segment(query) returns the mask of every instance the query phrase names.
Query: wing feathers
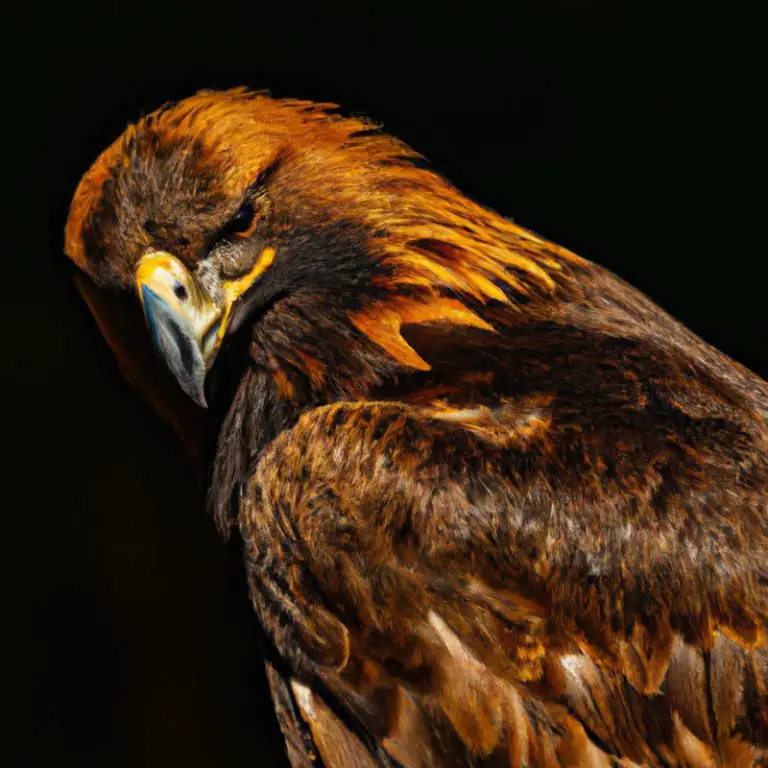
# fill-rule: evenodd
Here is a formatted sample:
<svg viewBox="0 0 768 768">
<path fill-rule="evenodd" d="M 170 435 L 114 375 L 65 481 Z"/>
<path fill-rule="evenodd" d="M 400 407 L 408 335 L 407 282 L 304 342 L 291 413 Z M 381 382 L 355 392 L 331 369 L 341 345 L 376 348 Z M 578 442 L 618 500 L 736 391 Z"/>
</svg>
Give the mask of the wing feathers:
<svg viewBox="0 0 768 768">
<path fill-rule="evenodd" d="M 306 685 L 293 680 L 291 684 L 299 710 L 304 720 L 310 725 L 313 737 L 325 764 L 331 768 L 338 766 L 355 766 L 361 768 L 376 768 L 377 762 L 356 736 L 347 729 L 319 696 L 318 696 Z"/>
<path fill-rule="evenodd" d="M 380 403 L 330 405 L 305 416 L 265 452 L 242 497 L 240 518 L 255 606 L 281 654 L 302 670 L 302 688 L 292 688 L 300 716 L 311 725 L 312 740 L 326 764 L 429 766 L 592 766 L 607 765 L 694 766 L 751 764 L 768 744 L 767 662 L 763 649 L 749 647 L 738 616 L 761 616 L 763 591 L 744 587 L 737 602 L 723 603 L 724 570 L 715 576 L 707 570 L 713 544 L 700 535 L 691 544 L 684 521 L 643 506 L 654 494 L 639 493 L 635 507 L 604 509 L 614 498 L 598 486 L 575 493 L 579 477 L 569 475 L 570 498 L 552 488 L 559 481 L 549 439 L 556 420 L 544 396 L 535 402 L 536 431 L 530 433 L 530 408 L 472 409 L 421 408 Z M 716 503 L 741 489 L 718 486 L 712 493 L 685 500 L 685 515 L 708 516 L 719 558 L 734 560 L 733 595 L 762 567 L 724 548 L 728 531 L 721 511 L 698 506 L 702 497 Z M 664 490 L 677 505 L 687 465 L 677 463 L 677 482 Z M 621 515 L 634 515 L 628 535 L 643 535 L 637 552 L 626 541 Z M 665 555 L 650 550 L 650 531 L 661 526 Z M 550 460 L 545 481 L 532 476 L 531 461 Z M 338 716 L 345 711 L 373 741 L 374 747 Z M 736 629 L 717 628 L 709 603 L 722 619 L 731 616 Z M 488 439 L 489 430 L 514 436 L 525 428 L 525 439 Z M 634 465 L 647 446 L 625 447 Z M 505 451 L 505 474 L 498 474 L 498 451 Z M 684 578 L 685 599 L 669 583 Z M 669 554 L 679 550 L 689 572 Z M 662 450 L 655 434 L 648 450 Z M 582 447 L 595 453 L 593 436 Z"/>
</svg>

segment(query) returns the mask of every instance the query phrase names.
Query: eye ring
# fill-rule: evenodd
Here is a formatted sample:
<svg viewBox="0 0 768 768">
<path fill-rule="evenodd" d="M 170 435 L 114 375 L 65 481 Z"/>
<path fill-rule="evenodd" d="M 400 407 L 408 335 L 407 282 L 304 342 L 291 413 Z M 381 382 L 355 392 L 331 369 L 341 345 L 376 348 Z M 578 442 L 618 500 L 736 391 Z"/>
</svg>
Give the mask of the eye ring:
<svg viewBox="0 0 768 768">
<path fill-rule="evenodd" d="M 229 221 L 226 227 L 226 234 L 235 236 L 239 238 L 245 238 L 253 234 L 258 223 L 254 207 L 252 201 L 248 200 L 243 204 Z"/>
</svg>

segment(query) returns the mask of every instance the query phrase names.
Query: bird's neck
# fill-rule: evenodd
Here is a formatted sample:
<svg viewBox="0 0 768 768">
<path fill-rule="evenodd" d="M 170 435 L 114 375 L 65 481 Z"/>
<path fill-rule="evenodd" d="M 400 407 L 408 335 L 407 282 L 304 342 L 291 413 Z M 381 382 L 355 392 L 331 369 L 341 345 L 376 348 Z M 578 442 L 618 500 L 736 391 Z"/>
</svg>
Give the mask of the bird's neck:
<svg viewBox="0 0 768 768">
<path fill-rule="evenodd" d="M 292 427 L 303 413 L 315 407 L 342 400 L 366 400 L 375 391 L 389 386 L 407 373 L 380 348 L 359 338 L 351 324 L 333 316 L 330 310 L 318 316 L 314 332 L 304 338 L 288 338 L 283 345 L 277 329 L 281 321 L 278 314 L 291 311 L 290 301 L 272 316 L 254 327 L 247 360 L 232 393 L 225 385 L 218 394 L 222 397 L 222 414 L 215 422 L 220 425 L 213 454 L 209 498 L 210 508 L 220 530 L 225 535 L 235 522 L 234 510 L 238 489 L 252 471 L 263 449 L 283 431 Z"/>
<path fill-rule="evenodd" d="M 342 290 L 316 289 L 309 293 L 295 293 L 275 303 L 252 327 L 246 366 L 223 419 L 214 458 L 210 500 L 215 518 L 222 531 L 233 525 L 233 499 L 264 447 L 310 408 L 341 400 L 394 399 L 419 401 L 424 391 L 449 390 L 458 396 L 490 384 L 480 380 L 466 383 L 466 374 L 477 377 L 472 355 L 483 350 L 513 325 L 543 306 L 551 306 L 570 293 L 575 271 L 584 263 L 572 254 L 467 201 L 461 227 L 445 213 L 443 226 L 418 227 L 412 231 L 401 221 L 383 241 L 388 250 L 374 253 L 381 268 L 369 287 L 350 301 Z"/>
</svg>

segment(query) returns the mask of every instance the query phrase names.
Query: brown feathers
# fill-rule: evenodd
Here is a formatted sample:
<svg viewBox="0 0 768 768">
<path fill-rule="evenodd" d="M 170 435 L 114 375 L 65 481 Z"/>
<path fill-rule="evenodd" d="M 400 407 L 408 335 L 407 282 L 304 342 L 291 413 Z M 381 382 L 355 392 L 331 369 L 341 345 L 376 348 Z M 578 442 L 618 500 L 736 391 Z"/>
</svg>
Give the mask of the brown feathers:
<svg viewBox="0 0 768 768">
<path fill-rule="evenodd" d="M 518 455 L 498 473 L 499 447 L 475 427 L 483 413 L 421 411 L 386 405 L 340 406 L 315 411 L 273 444 L 245 496 L 242 536 L 258 553 L 283 530 L 281 552 L 265 574 L 252 560 L 260 614 L 269 628 L 287 595 L 257 587 L 281 582 L 280 572 L 296 557 L 308 575 L 302 599 L 334 607 L 351 632 L 351 657 L 328 685 L 355 710 L 353 691 L 366 691 L 352 661 L 356 657 L 380 670 L 369 679 L 366 701 L 376 707 L 370 727 L 379 740 L 387 737 L 374 728 L 393 718 L 376 690 L 399 682 L 431 718 L 430 733 L 449 725 L 473 759 L 488 759 L 503 746 L 514 751 L 535 742 L 560 765 L 592 765 L 602 750 L 640 764 L 702 765 L 732 750 L 743 752 L 741 733 L 755 733 L 755 719 L 765 718 L 766 699 L 745 709 L 745 692 L 765 684 L 764 676 L 754 683 L 744 663 L 751 651 L 715 632 L 712 648 L 688 645 L 676 631 L 694 598 L 712 616 L 720 591 L 707 572 L 689 568 L 681 552 L 702 543 L 695 535 L 674 545 L 678 565 L 664 565 L 675 594 L 654 583 L 654 559 L 646 562 L 642 543 L 625 549 L 615 546 L 631 518 L 631 498 L 616 506 L 610 518 L 598 506 L 617 504 L 606 499 L 572 505 L 589 476 L 557 475 L 558 452 L 548 448 L 558 421 L 550 400 L 527 406 L 549 414 L 538 444 L 505 442 L 507 457 Z M 549 565 L 521 575 L 530 557 L 538 557 L 531 535 L 542 536 Z M 291 654 L 303 646 L 287 625 L 275 634 L 279 649 Z M 630 572 L 644 584 L 643 595 L 630 595 L 622 574 Z M 602 530 L 585 536 L 584 513 L 602 518 Z M 730 592 L 751 573 L 729 568 Z M 535 490 L 546 480 L 549 503 L 541 508 Z M 517 484 L 533 489 L 527 499 L 514 490 Z M 591 576 L 604 555 L 600 581 Z M 709 727 L 711 709 L 720 725 Z M 678 681 L 694 687 L 678 693 Z M 565 717 L 569 709 L 583 725 Z M 538 581 L 535 572 L 548 574 L 546 581 Z M 580 729 L 599 737 L 593 743 Z"/>
<path fill-rule="evenodd" d="M 148 246 L 171 251 L 204 285 L 218 269 L 235 281 L 272 255 L 238 309 L 241 325 L 213 368 L 222 407 L 211 484 L 212 509 L 222 530 L 240 526 L 253 604 L 281 660 L 267 669 L 293 765 L 360 766 L 749 766 L 765 764 L 768 738 L 768 386 L 710 347 L 621 280 L 463 196 L 410 149 L 360 118 L 343 118 L 332 107 L 238 91 L 201 94 L 145 117 L 99 158 L 76 192 L 65 235 L 71 259 L 103 284 L 133 290 L 133 265 Z M 242 243 L 233 243 L 224 225 L 246 198 L 258 208 L 257 222 Z"/>
<path fill-rule="evenodd" d="M 444 323 L 478 328 L 493 332 L 492 326 L 457 300 L 426 295 L 418 298 L 409 298 L 402 296 L 394 296 L 380 303 L 350 315 L 351 321 L 355 327 L 388 353 L 397 361 L 405 366 L 419 370 L 429 370 L 430 366 L 405 340 L 400 332 L 401 326 L 413 324 Z"/>
</svg>

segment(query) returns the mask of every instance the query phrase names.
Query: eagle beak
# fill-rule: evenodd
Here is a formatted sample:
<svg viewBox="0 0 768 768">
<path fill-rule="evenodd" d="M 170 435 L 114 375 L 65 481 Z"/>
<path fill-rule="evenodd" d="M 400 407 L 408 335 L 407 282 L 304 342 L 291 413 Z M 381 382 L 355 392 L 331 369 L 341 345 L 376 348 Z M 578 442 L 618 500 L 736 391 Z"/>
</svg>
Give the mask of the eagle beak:
<svg viewBox="0 0 768 768">
<path fill-rule="evenodd" d="M 201 407 L 207 407 L 204 388 L 206 376 L 212 365 L 233 318 L 233 310 L 242 305 L 240 301 L 274 259 L 275 251 L 271 248 L 265 248 L 250 271 L 238 279 L 221 282 L 216 290 L 217 296 L 212 297 L 177 257 L 166 252 L 158 251 L 149 252 L 140 259 L 135 274 L 137 289 L 154 343 L 183 390 Z"/>
<path fill-rule="evenodd" d="M 136 282 L 139 295 L 154 344 L 184 391 L 201 407 L 207 407 L 204 390 L 206 375 L 215 358 L 223 336 L 221 322 L 225 310 L 206 293 L 178 258 L 164 252 L 150 252 L 141 259 L 136 270 Z"/>
</svg>

